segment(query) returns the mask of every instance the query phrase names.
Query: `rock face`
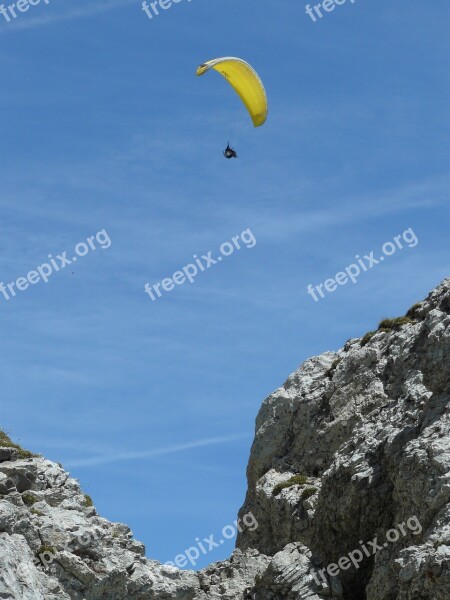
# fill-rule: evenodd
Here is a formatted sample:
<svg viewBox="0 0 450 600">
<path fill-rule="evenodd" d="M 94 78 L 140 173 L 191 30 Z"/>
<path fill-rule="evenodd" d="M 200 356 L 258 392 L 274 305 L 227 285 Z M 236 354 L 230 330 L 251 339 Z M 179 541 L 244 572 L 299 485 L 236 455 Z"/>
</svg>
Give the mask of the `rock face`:
<svg viewBox="0 0 450 600">
<path fill-rule="evenodd" d="M 11 443 L 0 447 L 0 598 L 6 600 L 314 600 L 449 600 L 450 588 L 450 282 L 448 278 L 404 318 L 383 322 L 380 330 L 361 339 L 349 340 L 343 349 L 307 360 L 282 386 L 264 401 L 257 419 L 256 434 L 248 468 L 248 492 L 240 517 L 252 512 L 260 526 L 240 532 L 236 550 L 229 560 L 217 563 L 200 572 L 183 571 L 146 559 L 143 545 L 134 540 L 128 527 L 100 518 L 76 482 L 61 467 L 41 457 L 28 457 Z"/>
</svg>

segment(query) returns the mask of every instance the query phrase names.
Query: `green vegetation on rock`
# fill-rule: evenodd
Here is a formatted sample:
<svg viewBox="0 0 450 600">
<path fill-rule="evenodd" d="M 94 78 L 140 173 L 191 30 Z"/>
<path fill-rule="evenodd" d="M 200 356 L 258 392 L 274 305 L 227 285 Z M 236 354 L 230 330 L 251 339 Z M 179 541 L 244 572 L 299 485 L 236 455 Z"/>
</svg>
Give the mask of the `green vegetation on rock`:
<svg viewBox="0 0 450 600">
<path fill-rule="evenodd" d="M 88 508 L 93 506 L 93 501 L 91 497 L 89 495 L 85 494 L 84 497 L 84 507 L 86 507 Z"/>
<path fill-rule="evenodd" d="M 32 507 L 31 509 L 30 507 L 30 513 L 35 515 L 38 516 L 44 516 L 44 513 Z"/>
<path fill-rule="evenodd" d="M 302 499 L 306 499 L 310 497 L 315 494 L 318 490 L 318 488 L 314 487 L 308 487 L 303 490 L 301 496 Z"/>
<path fill-rule="evenodd" d="M 381 321 L 379 325 L 378 330 L 387 331 L 396 331 L 400 329 L 400 327 L 409 323 L 414 323 L 415 320 L 407 316 L 402 316 L 404 317 L 399 317 L 391 319 L 385 319 Z"/>
<path fill-rule="evenodd" d="M 49 553 L 55 555 L 56 553 L 56 551 L 54 547 L 46 545 L 42 545 L 37 551 L 36 553 L 36 557 L 38 557 L 38 558 L 45 553 Z"/>
<path fill-rule="evenodd" d="M 389 319 L 384 319 L 380 322 L 377 330 L 367 332 L 361 339 L 360 343 L 361 347 L 367 345 L 374 336 L 379 332 L 383 332 L 388 333 L 388 332 L 397 331 L 404 325 L 411 323 L 416 323 L 416 319 L 413 318 L 420 304 L 416 304 L 408 311 L 407 315 L 400 317 Z"/>
<path fill-rule="evenodd" d="M 33 495 L 29 493 L 23 493 L 22 496 L 22 500 L 26 506 L 31 506 L 37 502 L 38 502 L 38 499 Z"/>
<path fill-rule="evenodd" d="M 406 316 L 412 318 L 417 317 L 417 314 L 420 309 L 422 305 L 422 303 L 420 302 L 415 304 L 407 311 Z"/>
<path fill-rule="evenodd" d="M 306 485 L 308 478 L 303 475 L 295 475 L 286 481 L 278 484 L 274 486 L 272 494 L 275 496 L 279 494 L 283 489 L 291 487 L 295 485 Z"/>
<path fill-rule="evenodd" d="M 9 437 L 4 431 L 0 430 L 0 447 L 15 448 L 18 452 L 19 458 L 23 459 L 35 457 L 38 456 L 24 449 L 17 444 L 13 443 Z"/>
<path fill-rule="evenodd" d="M 336 358 L 333 362 L 331 366 L 326 372 L 326 376 L 330 377 L 330 379 L 333 375 L 341 359 L 340 358 Z"/>
<path fill-rule="evenodd" d="M 378 331 L 370 331 L 366 333 L 361 340 L 361 346 L 365 346 L 372 338 L 377 332 Z"/>
</svg>

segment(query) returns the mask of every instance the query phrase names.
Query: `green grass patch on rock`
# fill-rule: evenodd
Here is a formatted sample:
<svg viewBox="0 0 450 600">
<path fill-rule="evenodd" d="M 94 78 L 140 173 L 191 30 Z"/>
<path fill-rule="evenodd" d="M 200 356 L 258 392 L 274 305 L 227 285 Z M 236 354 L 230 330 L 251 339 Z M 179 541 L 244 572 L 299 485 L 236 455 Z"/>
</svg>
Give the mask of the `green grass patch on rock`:
<svg viewBox="0 0 450 600">
<path fill-rule="evenodd" d="M 365 346 L 372 338 L 377 332 L 378 331 L 369 331 L 362 337 L 361 342 L 361 346 Z"/>
<path fill-rule="evenodd" d="M 361 347 L 367 345 L 374 336 L 379 332 L 383 332 L 388 333 L 393 331 L 397 331 L 403 326 L 410 323 L 416 323 L 416 319 L 412 317 L 419 306 L 420 308 L 420 304 L 417 304 L 408 311 L 407 315 L 400 317 L 389 319 L 384 319 L 380 322 L 377 330 L 367 332 L 361 339 L 360 343 Z"/>
<path fill-rule="evenodd" d="M 415 322 L 415 320 L 407 316 L 402 316 L 404 317 L 399 317 L 391 319 L 385 319 L 380 322 L 378 329 L 384 331 L 396 331 L 400 329 L 404 325 Z"/>
<path fill-rule="evenodd" d="M 406 317 L 413 318 L 417 317 L 420 310 L 422 306 L 422 303 L 420 302 L 415 304 L 407 311 L 406 316 Z"/>
<path fill-rule="evenodd" d="M 310 487 L 306 488 L 302 491 L 301 498 L 305 500 L 306 499 L 314 495 L 318 490 L 318 488 L 314 487 Z"/>
<path fill-rule="evenodd" d="M 44 554 L 47 553 L 55 555 L 56 553 L 56 551 L 54 547 L 47 545 L 43 545 L 37 550 L 36 555 L 36 557 L 40 558 L 39 557 Z"/>
<path fill-rule="evenodd" d="M 23 501 L 25 505 L 30 507 L 37 502 L 38 502 L 38 500 L 34 495 L 27 492 L 22 494 L 22 501 Z"/>
<path fill-rule="evenodd" d="M 279 494 L 283 489 L 291 487 L 295 485 L 306 485 L 308 478 L 303 475 L 295 475 L 288 480 L 284 482 L 276 484 L 273 489 L 272 495 L 275 496 Z"/>
<path fill-rule="evenodd" d="M 331 378 L 332 378 L 337 367 L 341 360 L 341 358 L 336 358 L 333 362 L 330 368 L 326 371 L 325 375 Z"/>
<path fill-rule="evenodd" d="M 15 448 L 18 452 L 19 458 L 24 459 L 38 456 L 24 449 L 19 445 L 12 442 L 8 435 L 2 430 L 0 430 L 0 447 Z"/>
<path fill-rule="evenodd" d="M 92 498 L 87 494 L 85 494 L 84 497 L 84 501 L 83 503 L 84 507 L 88 508 L 93 507 L 94 504 Z"/>
<path fill-rule="evenodd" d="M 44 516 L 44 513 L 32 507 L 31 509 L 30 507 L 30 513 L 37 516 Z"/>
</svg>

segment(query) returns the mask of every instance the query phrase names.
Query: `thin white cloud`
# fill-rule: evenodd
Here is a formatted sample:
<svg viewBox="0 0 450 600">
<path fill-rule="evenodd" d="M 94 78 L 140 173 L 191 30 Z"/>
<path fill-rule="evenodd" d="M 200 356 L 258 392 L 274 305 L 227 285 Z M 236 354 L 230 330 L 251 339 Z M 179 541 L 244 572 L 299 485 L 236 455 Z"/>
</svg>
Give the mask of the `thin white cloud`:
<svg viewBox="0 0 450 600">
<path fill-rule="evenodd" d="M 63 12 L 58 12 L 46 13 L 45 15 L 33 18 L 28 17 L 12 21 L 5 27 L 0 27 L 0 33 L 13 32 L 13 31 L 29 29 L 44 26 L 52 23 L 77 19 L 91 16 L 105 12 L 117 8 L 132 4 L 136 4 L 135 0 L 108 0 L 110 1 L 93 3 L 80 7 L 75 7 Z"/>
<path fill-rule="evenodd" d="M 233 435 L 216 437 L 201 439 L 196 441 L 143 451 L 137 451 L 117 453 L 111 452 L 105 454 L 84 459 L 77 459 L 65 461 L 71 468 L 76 467 L 88 467 L 97 466 L 109 463 L 115 463 L 119 461 L 135 460 L 146 459 L 164 455 L 187 451 L 191 449 L 204 447 L 213 445 L 224 444 L 248 438 L 247 434 L 235 434 Z"/>
</svg>

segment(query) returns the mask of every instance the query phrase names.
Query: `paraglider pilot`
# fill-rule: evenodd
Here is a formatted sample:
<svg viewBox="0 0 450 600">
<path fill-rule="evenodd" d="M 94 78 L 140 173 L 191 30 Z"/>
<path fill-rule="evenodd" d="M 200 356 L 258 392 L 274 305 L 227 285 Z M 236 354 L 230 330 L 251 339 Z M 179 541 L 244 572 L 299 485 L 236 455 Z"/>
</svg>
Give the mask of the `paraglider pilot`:
<svg viewBox="0 0 450 600">
<path fill-rule="evenodd" d="M 237 158 L 237 154 L 231 147 L 230 148 L 229 141 L 226 149 L 225 149 L 223 153 L 226 158 L 229 159 L 233 158 Z"/>
</svg>

